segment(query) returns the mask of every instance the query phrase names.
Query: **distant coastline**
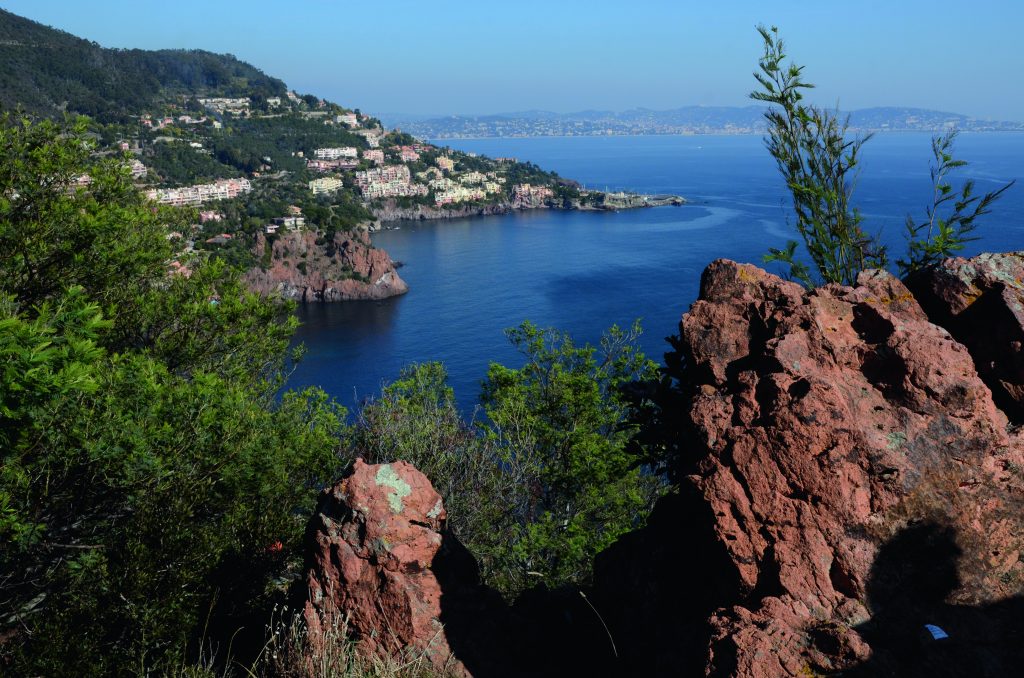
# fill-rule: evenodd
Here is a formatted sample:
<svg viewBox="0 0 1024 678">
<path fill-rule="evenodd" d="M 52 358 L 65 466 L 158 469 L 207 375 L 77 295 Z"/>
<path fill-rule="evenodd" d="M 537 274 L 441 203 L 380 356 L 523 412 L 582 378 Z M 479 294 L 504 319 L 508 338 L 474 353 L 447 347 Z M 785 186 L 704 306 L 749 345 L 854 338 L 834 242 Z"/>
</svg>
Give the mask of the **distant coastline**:
<svg viewBox="0 0 1024 678">
<path fill-rule="evenodd" d="M 757 135 L 765 132 L 764 113 L 766 109 L 760 106 L 726 107 L 689 106 L 665 111 L 638 109 L 620 112 L 592 111 L 565 114 L 545 111 L 533 111 L 472 116 L 458 115 L 426 119 L 396 115 L 384 121 L 388 126 L 397 127 L 418 137 L 439 140 L 457 139 L 604 136 Z M 954 127 L 964 132 L 999 131 L 1024 131 L 1023 122 L 986 120 L 956 113 L 905 107 L 880 107 L 849 111 L 851 132 L 938 132 Z"/>
</svg>

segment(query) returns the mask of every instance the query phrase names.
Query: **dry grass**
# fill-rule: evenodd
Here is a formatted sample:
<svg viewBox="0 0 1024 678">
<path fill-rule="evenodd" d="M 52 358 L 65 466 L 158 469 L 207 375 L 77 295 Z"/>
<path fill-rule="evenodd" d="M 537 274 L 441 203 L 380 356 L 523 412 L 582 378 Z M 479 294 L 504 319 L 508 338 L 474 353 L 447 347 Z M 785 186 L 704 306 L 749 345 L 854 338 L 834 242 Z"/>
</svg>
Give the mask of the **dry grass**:
<svg viewBox="0 0 1024 678">
<path fill-rule="evenodd" d="M 301 615 L 285 607 L 275 608 L 271 621 L 267 626 L 268 638 L 255 662 L 247 666 L 229 658 L 226 662 L 218 659 L 213 649 L 204 652 L 194 663 L 182 665 L 175 670 L 164 674 L 165 678 L 454 678 L 458 673 L 436 668 L 422 655 L 407 658 L 391 657 L 365 656 L 358 651 L 355 642 L 350 638 L 345 622 L 322 621 L 323 637 L 309 642 L 306 625 Z"/>
<path fill-rule="evenodd" d="M 256 666 L 257 671 L 247 671 L 247 675 L 254 678 L 442 678 L 452 674 L 439 671 L 422 655 L 405 660 L 389 657 L 367 657 L 358 652 L 355 643 L 350 639 L 345 621 L 328 619 L 321 622 L 323 637 L 311 643 L 308 639 L 306 625 L 299 614 L 289 615 L 285 609 L 281 617 L 270 628 L 270 637 Z"/>
</svg>

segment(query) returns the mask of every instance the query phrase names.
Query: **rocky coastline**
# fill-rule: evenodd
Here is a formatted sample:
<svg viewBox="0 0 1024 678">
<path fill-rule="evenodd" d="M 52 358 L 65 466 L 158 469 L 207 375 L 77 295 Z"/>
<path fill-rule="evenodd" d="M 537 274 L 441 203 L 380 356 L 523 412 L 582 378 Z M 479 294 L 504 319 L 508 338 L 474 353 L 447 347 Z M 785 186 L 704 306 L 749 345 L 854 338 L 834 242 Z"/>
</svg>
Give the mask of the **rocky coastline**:
<svg viewBox="0 0 1024 678">
<path fill-rule="evenodd" d="M 670 427 L 665 440 L 680 452 L 672 473 L 675 490 L 661 499 L 643 527 L 625 535 L 597 557 L 593 584 L 585 590 L 531 590 L 509 606 L 480 583 L 475 560 L 445 528 L 443 503 L 425 478 L 409 464 L 357 465 L 339 485 L 326 490 L 308 531 L 305 615 L 312 632 L 323 619 L 346 618 L 360 649 L 367 654 L 420 653 L 437 669 L 461 676 L 662 675 L 756 678 L 783 676 L 1015 676 L 1024 662 L 1024 433 L 1021 429 L 1024 252 L 953 260 L 904 282 L 883 271 L 864 271 L 853 287 L 827 285 L 811 291 L 750 265 L 720 259 L 704 270 L 699 298 L 683 316 L 666 361 L 668 396 L 657 396 Z"/>
<path fill-rule="evenodd" d="M 423 205 L 416 205 L 409 207 L 400 207 L 394 199 L 387 200 L 381 207 L 370 208 L 379 224 L 403 221 L 454 219 L 471 217 L 500 215 L 522 210 L 548 209 L 574 211 L 613 211 L 668 206 L 679 206 L 687 204 L 686 198 L 674 195 L 649 195 L 634 193 L 594 193 L 596 197 L 586 201 L 574 200 L 566 204 L 559 204 L 552 201 L 523 201 L 515 202 L 503 201 L 485 205 L 472 205 L 457 207 L 434 207 Z"/>
<path fill-rule="evenodd" d="M 275 294 L 288 299 L 301 302 L 328 302 L 362 300 L 378 300 L 403 294 L 408 291 L 408 287 L 398 274 L 396 265 L 385 251 L 372 246 L 368 232 L 362 229 L 347 233 L 338 233 L 330 238 L 324 238 L 311 231 L 290 232 L 269 239 L 263 234 L 258 234 L 254 252 L 260 263 L 246 272 L 244 279 L 249 288 L 260 294 L 267 295 Z"/>
</svg>

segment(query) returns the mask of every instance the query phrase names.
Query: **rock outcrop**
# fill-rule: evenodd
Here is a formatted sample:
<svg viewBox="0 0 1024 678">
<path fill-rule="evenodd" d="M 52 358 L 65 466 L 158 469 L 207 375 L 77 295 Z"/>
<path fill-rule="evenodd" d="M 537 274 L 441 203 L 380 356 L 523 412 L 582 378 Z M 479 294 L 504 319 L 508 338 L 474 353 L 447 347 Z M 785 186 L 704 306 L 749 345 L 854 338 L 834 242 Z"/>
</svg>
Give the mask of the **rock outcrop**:
<svg viewBox="0 0 1024 678">
<path fill-rule="evenodd" d="M 993 392 L 994 398 L 1015 423 L 1024 423 L 1024 300 L 1024 252 L 981 254 L 971 259 L 952 258 L 935 267 L 910 277 L 908 285 L 931 320 L 949 330 L 953 337 L 970 350 L 980 375 Z"/>
<path fill-rule="evenodd" d="M 748 265 L 718 260 L 705 270 L 699 299 L 683 317 L 666 364 L 674 379 L 659 419 L 681 447 L 676 491 L 660 500 L 645 527 L 624 536 L 597 558 L 593 588 L 585 592 L 532 590 L 510 608 L 487 596 L 468 553 L 443 536 L 440 500 L 419 473 L 407 465 L 357 466 L 351 476 L 325 494 L 311 532 L 308 615 L 312 629 L 317 620 L 346 614 L 359 641 L 372 651 L 394 653 L 406 647 L 473 675 L 668 675 L 759 678 L 782 676 L 1014 676 L 1024 664 L 1024 435 L 1008 419 L 978 371 L 999 375 L 999 360 L 1017 360 L 1014 352 L 985 351 L 980 335 L 986 330 L 1013 351 L 1015 284 L 995 273 L 1019 264 L 992 257 L 949 262 L 919 286 L 932 319 L 955 320 L 992 293 L 1001 312 L 966 345 L 930 319 L 906 285 L 886 272 L 865 271 L 854 287 L 828 285 L 811 291 Z M 940 276 L 953 276 L 960 287 L 945 291 Z"/>
<path fill-rule="evenodd" d="M 938 597 L 945 603 L 974 606 L 992 603 L 1020 592 L 1024 569 L 1019 557 L 1024 544 L 1024 447 L 1018 435 L 1007 433 L 1007 419 L 976 372 L 970 352 L 942 328 L 931 323 L 906 286 L 886 272 L 865 272 L 854 288 L 827 286 L 810 292 L 752 266 L 717 260 L 703 274 L 700 298 L 681 319 L 681 339 L 691 397 L 688 411 L 678 413 L 692 424 L 695 466 L 685 481 L 699 493 L 714 516 L 716 539 L 727 555 L 736 602 L 713 613 L 706 671 L 711 676 L 794 676 L 849 668 L 869 660 L 873 651 L 856 628 L 891 613 L 892 604 L 908 609 L 938 602 L 874 596 L 895 573 L 872 569 L 881 548 L 917 525 L 937 525 L 955 538 L 954 580 Z M 919 618 L 918 629 L 931 620 Z"/>
<path fill-rule="evenodd" d="M 513 210 L 507 202 L 501 202 L 479 206 L 467 206 L 435 207 L 423 205 L 415 205 L 408 207 L 400 207 L 394 199 L 386 200 L 383 205 L 372 209 L 373 215 L 379 222 L 384 223 L 398 221 L 450 219 L 505 214 Z"/>
<path fill-rule="evenodd" d="M 409 289 L 397 272 L 395 264 L 384 250 L 373 248 L 365 231 L 359 230 L 351 233 L 336 233 L 333 238 L 325 239 L 310 231 L 283 233 L 269 240 L 261 234 L 257 236 L 255 254 L 262 264 L 246 272 L 245 281 L 250 288 L 261 294 L 277 294 L 289 299 L 306 302 L 329 302 L 351 300 L 375 300 L 403 294 Z"/>
<path fill-rule="evenodd" d="M 460 662 L 454 658 L 441 619 L 442 582 L 435 568 L 443 546 L 442 530 L 446 516 L 441 498 L 424 475 L 406 462 L 372 465 L 357 460 L 349 476 L 323 493 L 316 514 L 310 526 L 307 583 L 309 595 L 304 612 L 312 648 L 325 637 L 324 625 L 344 621 L 363 652 L 406 657 L 426 657 L 436 668 L 466 673 Z"/>
</svg>

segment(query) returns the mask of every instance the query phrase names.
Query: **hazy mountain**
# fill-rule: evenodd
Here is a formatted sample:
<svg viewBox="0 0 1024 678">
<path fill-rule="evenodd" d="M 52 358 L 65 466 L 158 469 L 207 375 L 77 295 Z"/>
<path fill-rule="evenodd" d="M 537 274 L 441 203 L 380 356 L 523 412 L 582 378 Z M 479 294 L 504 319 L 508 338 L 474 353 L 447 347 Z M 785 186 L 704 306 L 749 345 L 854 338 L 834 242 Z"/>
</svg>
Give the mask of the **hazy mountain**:
<svg viewBox="0 0 1024 678">
<path fill-rule="evenodd" d="M 689 106 L 663 111 L 641 108 L 617 112 L 592 110 L 569 113 L 559 113 L 534 110 L 486 115 L 456 115 L 427 119 L 411 116 L 387 116 L 384 121 L 420 137 L 433 138 L 570 135 L 578 136 L 649 134 L 764 133 L 764 107 L 752 105 L 743 107 Z M 954 126 L 966 131 L 1024 130 L 1023 123 L 979 120 L 960 114 L 906 107 L 876 107 L 850 112 L 851 127 L 857 130 L 935 131 Z"/>
</svg>

